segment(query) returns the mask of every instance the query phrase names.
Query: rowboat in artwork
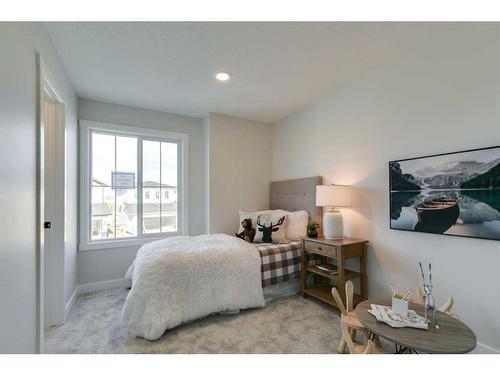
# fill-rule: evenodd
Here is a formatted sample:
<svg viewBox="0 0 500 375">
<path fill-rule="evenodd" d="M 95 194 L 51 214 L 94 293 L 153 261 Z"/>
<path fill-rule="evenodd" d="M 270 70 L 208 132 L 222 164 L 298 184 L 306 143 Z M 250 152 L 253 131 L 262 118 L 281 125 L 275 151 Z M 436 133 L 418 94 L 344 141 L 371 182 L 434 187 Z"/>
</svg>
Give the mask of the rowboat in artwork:
<svg viewBox="0 0 500 375">
<path fill-rule="evenodd" d="M 415 206 L 418 220 L 414 227 L 415 231 L 435 233 L 443 233 L 456 223 L 460 213 L 459 204 L 459 197 L 439 197 L 426 200 L 423 202 Z"/>
</svg>

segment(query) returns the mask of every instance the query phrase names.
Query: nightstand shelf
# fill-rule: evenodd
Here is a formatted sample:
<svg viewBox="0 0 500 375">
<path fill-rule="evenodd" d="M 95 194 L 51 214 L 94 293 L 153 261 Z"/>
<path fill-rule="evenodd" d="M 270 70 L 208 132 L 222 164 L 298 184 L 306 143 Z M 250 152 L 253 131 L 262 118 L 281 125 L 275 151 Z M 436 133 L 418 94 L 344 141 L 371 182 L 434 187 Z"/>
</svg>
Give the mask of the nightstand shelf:
<svg viewBox="0 0 500 375">
<path fill-rule="evenodd" d="M 332 306 L 337 307 L 332 295 L 331 290 L 332 286 L 336 286 L 343 301 L 345 304 L 345 290 L 344 285 L 347 280 L 358 279 L 360 292 L 354 294 L 354 305 L 366 299 L 367 284 L 366 271 L 366 243 L 369 241 L 350 238 L 346 238 L 341 240 L 330 240 L 321 238 L 302 238 L 302 291 L 304 297 L 310 296 L 319 300 Z M 345 260 L 350 258 L 359 258 L 359 272 L 344 267 Z M 327 265 L 329 266 L 334 265 L 337 269 L 337 273 L 333 274 L 329 274 L 314 267 L 316 264 Z"/>
<path fill-rule="evenodd" d="M 337 281 L 338 279 L 338 272 L 337 274 L 329 275 L 314 268 L 314 266 L 309 266 L 307 267 L 306 268 L 307 272 L 314 273 L 316 274 L 332 280 Z M 345 281 L 353 279 L 361 276 L 362 275 L 358 272 L 346 269 L 345 268 L 344 275 L 344 279 Z"/>
<path fill-rule="evenodd" d="M 316 285 L 308 287 L 304 290 L 304 293 L 330 305 L 337 307 L 337 305 L 332 295 L 331 286 L 326 284 L 319 284 L 321 285 Z M 362 301 L 361 295 L 354 293 L 354 305 L 356 305 Z"/>
</svg>

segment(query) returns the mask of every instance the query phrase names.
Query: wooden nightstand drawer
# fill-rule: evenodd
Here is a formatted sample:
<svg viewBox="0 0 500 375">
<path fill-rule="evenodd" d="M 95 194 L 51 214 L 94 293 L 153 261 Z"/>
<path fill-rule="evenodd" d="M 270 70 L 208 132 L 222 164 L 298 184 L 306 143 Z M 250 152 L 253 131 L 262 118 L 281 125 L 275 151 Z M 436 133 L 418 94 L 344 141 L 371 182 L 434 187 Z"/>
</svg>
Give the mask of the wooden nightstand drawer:
<svg viewBox="0 0 500 375">
<path fill-rule="evenodd" d="M 318 253 L 318 254 L 327 256 L 332 257 L 337 257 L 337 248 L 334 246 L 324 244 L 306 240 L 305 239 L 304 244 L 305 249 L 309 252 Z"/>
</svg>

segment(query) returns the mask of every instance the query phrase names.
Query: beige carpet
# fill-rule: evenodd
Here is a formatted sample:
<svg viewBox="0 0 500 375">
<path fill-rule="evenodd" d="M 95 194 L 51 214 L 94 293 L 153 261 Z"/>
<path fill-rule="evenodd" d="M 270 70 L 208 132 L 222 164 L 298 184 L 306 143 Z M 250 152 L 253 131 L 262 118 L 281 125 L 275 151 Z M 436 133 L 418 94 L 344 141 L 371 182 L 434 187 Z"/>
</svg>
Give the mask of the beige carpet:
<svg viewBox="0 0 500 375">
<path fill-rule="evenodd" d="M 338 311 L 320 302 L 297 295 L 276 301 L 263 308 L 244 311 L 233 315 L 214 315 L 168 331 L 158 340 L 153 342 L 130 337 L 120 318 L 120 313 L 128 291 L 121 288 L 79 296 L 64 326 L 49 328 L 46 333 L 45 346 L 45 353 L 336 353 L 340 336 L 339 315 Z"/>
</svg>

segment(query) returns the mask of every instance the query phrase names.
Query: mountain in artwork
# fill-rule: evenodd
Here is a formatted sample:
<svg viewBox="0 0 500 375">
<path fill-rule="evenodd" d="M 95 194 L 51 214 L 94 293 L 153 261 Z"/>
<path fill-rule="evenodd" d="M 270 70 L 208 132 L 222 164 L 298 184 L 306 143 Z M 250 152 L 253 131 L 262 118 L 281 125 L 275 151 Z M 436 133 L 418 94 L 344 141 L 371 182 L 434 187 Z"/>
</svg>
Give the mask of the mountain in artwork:
<svg viewBox="0 0 500 375">
<path fill-rule="evenodd" d="M 476 176 L 466 181 L 461 184 L 461 188 L 470 188 L 468 189 L 475 188 L 500 188 L 500 162 L 498 164 L 486 172 L 482 174 Z"/>
<path fill-rule="evenodd" d="M 416 171 L 415 176 L 416 181 L 422 186 L 430 188 L 460 188 L 465 182 L 470 180 L 487 172 L 492 168 L 496 166 L 500 163 L 500 158 L 499 158 L 489 162 L 467 161 L 456 161 L 444 163 L 438 166 L 434 167 L 429 166 Z"/>
<path fill-rule="evenodd" d="M 420 186 L 416 182 L 415 178 L 410 174 L 403 174 L 400 167 L 399 163 L 395 162 L 390 163 L 390 176 L 391 190 L 399 191 L 403 191 L 420 190 Z"/>
</svg>

